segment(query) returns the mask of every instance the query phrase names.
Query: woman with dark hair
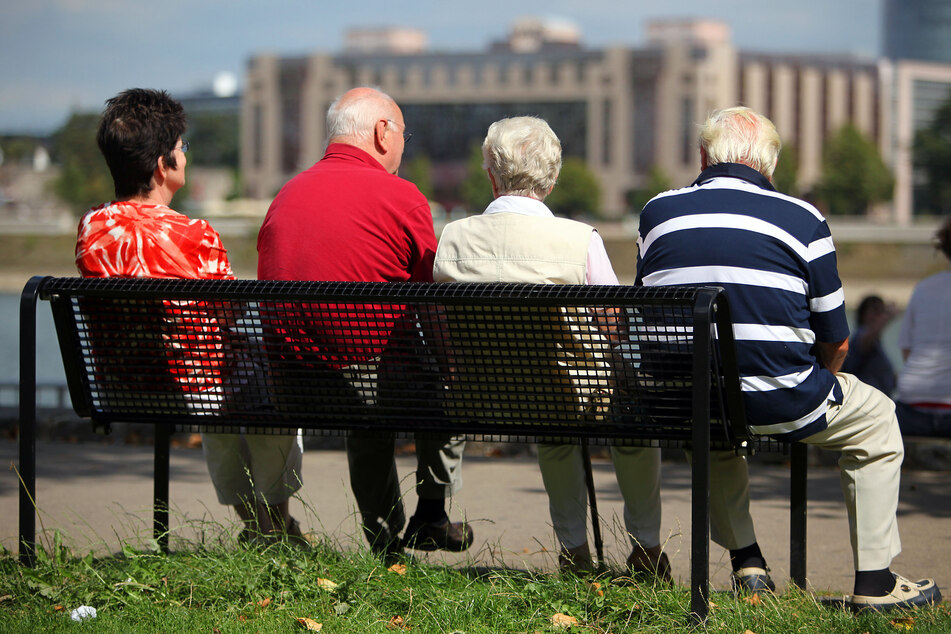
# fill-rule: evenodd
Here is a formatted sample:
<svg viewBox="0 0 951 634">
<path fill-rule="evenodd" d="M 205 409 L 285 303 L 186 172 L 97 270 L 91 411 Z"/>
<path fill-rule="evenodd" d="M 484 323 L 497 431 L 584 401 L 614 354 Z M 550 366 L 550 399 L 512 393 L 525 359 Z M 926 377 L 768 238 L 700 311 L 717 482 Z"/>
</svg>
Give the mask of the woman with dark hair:
<svg viewBox="0 0 951 634">
<path fill-rule="evenodd" d="M 114 180 L 116 200 L 87 211 L 80 222 L 75 253 L 78 271 L 85 277 L 130 277 L 208 279 L 234 279 L 231 266 L 218 234 L 205 220 L 191 219 L 167 206 L 185 183 L 188 144 L 181 139 L 187 123 L 183 106 L 163 91 L 130 88 L 106 102 L 96 139 Z M 243 540 L 261 535 L 302 537 L 298 522 L 289 516 L 289 497 L 300 488 L 302 449 L 300 435 L 247 437 L 237 434 L 203 434 L 203 446 L 208 467 L 220 503 L 233 506 L 245 525 Z M 233 368 L 223 367 L 221 350 L 229 344 L 229 317 L 200 302 L 179 304 L 165 306 L 170 326 L 168 351 L 169 370 L 190 408 L 219 408 L 228 390 L 234 391 L 227 378 Z M 211 367 L 214 371 L 195 371 Z"/>
<path fill-rule="evenodd" d="M 918 436 L 951 436 L 951 271 L 944 271 L 924 279 L 915 287 L 903 320 L 899 336 L 899 343 L 905 362 L 898 378 L 896 401 L 896 412 L 903 435 Z M 951 217 L 947 217 L 935 234 L 935 247 L 951 261 Z"/>
</svg>

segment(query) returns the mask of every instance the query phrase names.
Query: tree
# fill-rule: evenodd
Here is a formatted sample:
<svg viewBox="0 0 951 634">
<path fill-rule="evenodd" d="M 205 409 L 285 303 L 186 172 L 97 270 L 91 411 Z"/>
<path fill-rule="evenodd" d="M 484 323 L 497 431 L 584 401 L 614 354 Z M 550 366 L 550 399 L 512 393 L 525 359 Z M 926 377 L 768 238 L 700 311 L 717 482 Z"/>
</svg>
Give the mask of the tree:
<svg viewBox="0 0 951 634">
<path fill-rule="evenodd" d="M 205 166 L 225 166 L 235 169 L 239 168 L 239 128 L 240 122 L 238 113 L 199 113 L 188 116 L 188 129 L 184 135 L 192 147 L 188 157 L 189 163 Z"/>
<path fill-rule="evenodd" d="M 777 191 L 786 195 L 799 197 L 798 177 L 799 161 L 798 152 L 795 147 L 785 147 L 782 151 L 777 165 L 772 178 L 772 182 Z"/>
<path fill-rule="evenodd" d="M 96 135 L 100 116 L 93 114 L 73 113 L 64 125 L 52 135 L 53 159 L 61 165 L 61 172 L 53 185 L 55 193 L 64 201 L 74 207 L 77 212 L 81 213 L 93 206 L 101 204 L 114 198 L 114 189 L 111 175 L 96 143 Z"/>
<path fill-rule="evenodd" d="M 482 166 L 483 158 L 481 144 L 473 144 L 468 157 L 466 167 L 466 176 L 460 187 L 461 198 L 470 213 L 481 213 L 493 199 L 491 185 L 485 170 Z"/>
<path fill-rule="evenodd" d="M 628 195 L 628 204 L 630 209 L 637 213 L 639 213 L 651 198 L 662 192 L 672 189 L 672 182 L 663 169 L 655 165 L 649 171 L 646 182 L 642 188 L 630 191 Z"/>
<path fill-rule="evenodd" d="M 935 112 L 933 121 L 928 127 L 918 131 L 915 136 L 913 148 L 913 159 L 914 165 L 924 177 L 925 184 L 920 199 L 916 199 L 916 207 L 937 214 L 951 214 L 951 97 Z"/>
<path fill-rule="evenodd" d="M 822 203 L 829 214 L 864 214 L 870 205 L 892 199 L 895 180 L 881 158 L 876 146 L 856 128 L 848 123 L 828 139 L 823 149 L 823 177 L 816 190 L 816 197 Z"/>
<path fill-rule="evenodd" d="M 583 160 L 577 157 L 565 157 L 563 161 L 561 171 L 556 185 L 553 191 L 545 200 L 546 205 L 557 215 L 570 218 L 581 215 L 601 216 L 601 190 L 599 181 Z"/>
<path fill-rule="evenodd" d="M 428 156 L 424 154 L 418 154 L 405 165 L 405 170 L 404 177 L 415 185 L 428 200 L 432 200 L 434 192 L 432 181 L 432 165 Z"/>
</svg>

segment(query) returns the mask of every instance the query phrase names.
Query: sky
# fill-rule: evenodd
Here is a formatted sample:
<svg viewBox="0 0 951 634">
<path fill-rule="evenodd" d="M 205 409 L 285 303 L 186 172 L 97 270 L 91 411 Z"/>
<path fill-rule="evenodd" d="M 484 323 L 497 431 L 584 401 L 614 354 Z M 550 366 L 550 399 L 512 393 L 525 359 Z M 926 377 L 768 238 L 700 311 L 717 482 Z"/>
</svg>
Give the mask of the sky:
<svg viewBox="0 0 951 634">
<path fill-rule="evenodd" d="M 643 46 L 646 22 L 655 19 L 694 17 L 721 20 L 730 26 L 734 43 L 741 50 L 793 53 L 851 53 L 873 57 L 880 51 L 880 0 L 623 0 L 478 0 L 462 3 L 452 0 L 159 0 L 0 0 L 0 133 L 49 132 L 63 124 L 72 111 L 100 111 L 106 99 L 129 87 L 161 88 L 180 95 L 211 87 L 216 75 L 232 72 L 241 86 L 247 59 L 262 52 L 289 55 L 340 52 L 348 28 L 394 26 L 418 28 L 427 33 L 430 51 L 482 51 L 491 42 L 504 38 L 514 20 L 528 16 L 567 20 L 579 27 L 584 47 Z"/>
</svg>

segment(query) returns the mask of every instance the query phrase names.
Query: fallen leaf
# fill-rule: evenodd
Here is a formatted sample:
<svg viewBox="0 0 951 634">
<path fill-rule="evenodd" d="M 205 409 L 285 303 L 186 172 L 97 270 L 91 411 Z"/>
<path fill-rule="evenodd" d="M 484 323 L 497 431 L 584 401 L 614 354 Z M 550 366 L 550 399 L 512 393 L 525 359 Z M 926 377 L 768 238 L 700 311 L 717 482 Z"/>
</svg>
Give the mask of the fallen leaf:
<svg viewBox="0 0 951 634">
<path fill-rule="evenodd" d="M 312 619 L 305 617 L 300 617 L 295 620 L 306 630 L 311 631 L 315 631 L 319 632 L 322 628 L 322 623 L 317 622 Z"/>
<path fill-rule="evenodd" d="M 754 632 L 748 629 L 742 634 L 755 634 Z"/>
<path fill-rule="evenodd" d="M 745 597 L 744 599 L 748 604 L 753 605 L 761 605 L 763 602 L 758 592 L 754 592 L 753 594 Z"/>
<path fill-rule="evenodd" d="M 898 629 L 913 630 L 915 623 L 914 617 L 905 617 L 901 618 L 895 619 L 890 622 L 894 628 Z"/>
<path fill-rule="evenodd" d="M 212 633 L 215 634 L 221 634 L 221 630 L 219 628 L 215 627 L 212 629 Z"/>
<path fill-rule="evenodd" d="M 600 583 L 595 581 L 595 582 L 590 583 L 593 590 L 595 590 L 598 596 L 604 596 L 604 591 L 600 589 L 602 588 Z"/>
<path fill-rule="evenodd" d="M 60 605 L 57 605 L 53 608 L 55 612 L 65 611 L 66 608 L 64 606 Z"/>
<path fill-rule="evenodd" d="M 318 587 L 324 590 L 333 592 L 338 586 L 338 584 L 328 579 L 322 578 L 318 578 L 317 583 Z"/>
<path fill-rule="evenodd" d="M 397 563 L 392 565 L 387 569 L 390 571 L 396 573 L 400 575 L 405 575 L 407 571 L 407 566 L 401 563 Z"/>
<path fill-rule="evenodd" d="M 552 617 L 551 621 L 554 626 L 559 628 L 566 629 L 578 624 L 578 620 L 574 617 L 560 613 L 555 613 Z"/>
<path fill-rule="evenodd" d="M 402 616 L 397 615 L 392 617 L 386 627 L 389 629 L 399 629 L 408 630 L 409 628 L 405 623 Z"/>
<path fill-rule="evenodd" d="M 247 620 L 247 616 L 245 615 L 240 615 L 236 618 L 238 618 L 239 622 L 246 622 Z"/>
<path fill-rule="evenodd" d="M 265 608 L 269 606 L 271 602 L 271 598 L 269 597 L 261 601 L 256 604 L 261 608 Z"/>
</svg>

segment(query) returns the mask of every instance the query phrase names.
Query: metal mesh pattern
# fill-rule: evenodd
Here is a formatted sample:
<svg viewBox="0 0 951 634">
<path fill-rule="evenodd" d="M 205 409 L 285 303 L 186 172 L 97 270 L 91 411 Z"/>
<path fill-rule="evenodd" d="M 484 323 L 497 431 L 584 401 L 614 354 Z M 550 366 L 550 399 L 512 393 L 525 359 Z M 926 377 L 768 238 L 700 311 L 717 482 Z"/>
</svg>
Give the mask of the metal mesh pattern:
<svg viewBox="0 0 951 634">
<path fill-rule="evenodd" d="M 51 278 L 42 283 L 41 296 L 51 301 L 75 409 L 100 423 L 150 421 L 199 426 L 206 431 L 252 430 L 278 432 L 301 426 L 311 433 L 336 433 L 356 429 L 447 432 L 485 438 L 574 440 L 580 438 L 639 443 L 689 439 L 693 421 L 695 351 L 707 356 L 714 444 L 728 443 L 719 351 L 693 349 L 695 328 L 711 329 L 710 323 L 696 323 L 698 303 L 714 307 L 725 300 L 716 289 L 504 284 L 402 284 Z"/>
</svg>

